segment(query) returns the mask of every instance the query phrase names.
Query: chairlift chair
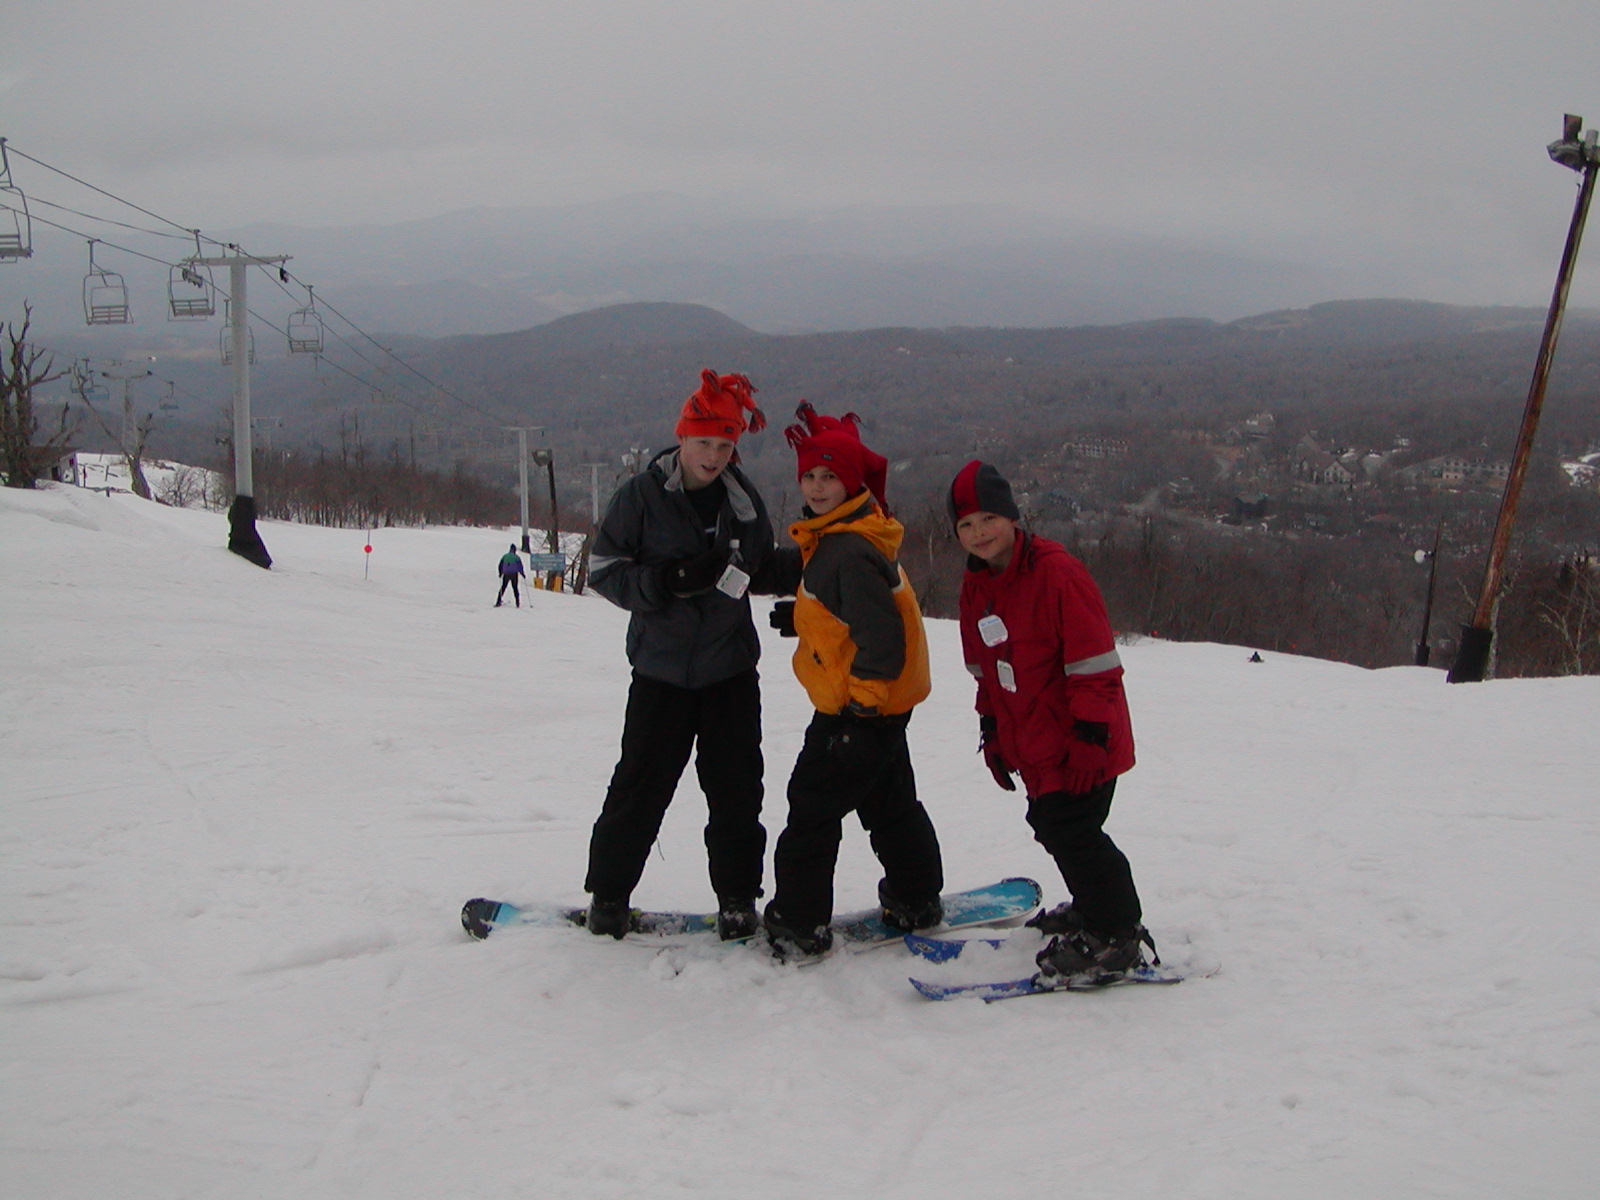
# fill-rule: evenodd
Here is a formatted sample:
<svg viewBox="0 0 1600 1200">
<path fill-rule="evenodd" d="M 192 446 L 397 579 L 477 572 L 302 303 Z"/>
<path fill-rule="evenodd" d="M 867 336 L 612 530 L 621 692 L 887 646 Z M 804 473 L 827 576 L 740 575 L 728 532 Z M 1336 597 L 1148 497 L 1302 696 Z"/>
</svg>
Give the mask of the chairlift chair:
<svg viewBox="0 0 1600 1200">
<path fill-rule="evenodd" d="M 230 311 L 231 301 L 224 300 L 224 318 L 219 340 L 221 360 L 223 365 L 231 365 L 233 360 L 232 347 L 232 331 Z M 254 332 L 247 323 L 245 327 L 246 343 L 246 363 L 253 364 L 256 360 Z"/>
<path fill-rule="evenodd" d="M 132 322 L 127 288 L 121 274 L 103 269 L 95 264 L 93 248 L 96 238 L 88 241 L 89 269 L 83 284 L 83 298 L 86 321 L 88 325 L 124 325 Z"/>
<path fill-rule="evenodd" d="M 178 411 L 180 407 L 175 395 L 175 385 L 169 383 L 167 396 L 161 400 L 159 407 L 163 412 L 173 412 Z"/>
<path fill-rule="evenodd" d="M 108 385 L 96 381 L 95 372 L 85 364 L 73 366 L 72 372 L 74 389 L 86 404 L 110 400 L 110 391 Z"/>
<path fill-rule="evenodd" d="M 174 265 L 170 268 L 168 292 L 169 300 L 169 320 L 210 319 L 216 312 L 216 292 L 209 268 L 199 261 L 198 232 L 196 236 L 197 256 Z"/>
<path fill-rule="evenodd" d="M 6 138 L 0 138 L 0 262 L 13 261 L 32 256 L 31 221 L 25 194 L 12 181 L 5 149 Z"/>
<path fill-rule="evenodd" d="M 319 355 L 323 352 L 324 340 L 324 326 L 320 315 L 315 309 L 312 288 L 308 286 L 308 305 L 291 313 L 287 322 L 288 349 L 291 354 L 310 354 Z"/>
</svg>

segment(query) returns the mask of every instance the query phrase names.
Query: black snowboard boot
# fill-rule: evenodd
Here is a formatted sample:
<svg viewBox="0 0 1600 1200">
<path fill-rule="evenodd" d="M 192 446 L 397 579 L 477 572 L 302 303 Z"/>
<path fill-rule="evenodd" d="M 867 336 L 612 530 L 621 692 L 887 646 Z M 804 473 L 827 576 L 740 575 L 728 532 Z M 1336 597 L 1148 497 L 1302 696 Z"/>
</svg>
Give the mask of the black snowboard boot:
<svg viewBox="0 0 1600 1200">
<path fill-rule="evenodd" d="M 1069 901 L 1047 909 L 1042 909 L 1024 923 L 1024 927 L 1035 928 L 1047 936 L 1077 932 L 1084 928 L 1084 922 L 1081 915 Z"/>
<path fill-rule="evenodd" d="M 716 924 L 718 936 L 723 941 L 741 940 L 755 936 L 761 929 L 761 921 L 753 899 L 729 897 L 720 897 Z"/>
<path fill-rule="evenodd" d="M 917 902 L 907 902 L 902 900 L 889 889 L 886 881 L 879 881 L 878 895 L 882 911 L 881 916 L 885 926 L 902 933 L 909 933 L 933 928 L 943 921 L 942 899 L 936 895 Z"/>
<path fill-rule="evenodd" d="M 789 924 L 769 903 L 765 913 L 765 926 L 768 940 L 776 957 L 783 960 L 793 960 L 818 957 L 827 953 L 832 948 L 833 936 L 830 926 L 820 925 L 808 928 Z"/>
<path fill-rule="evenodd" d="M 1055 936 L 1036 957 L 1040 982 L 1049 985 L 1064 983 L 1100 985 L 1116 982 L 1129 972 L 1145 964 L 1142 947 L 1148 944 L 1154 954 L 1154 942 L 1142 924 L 1127 929 L 1103 933 L 1097 933 L 1085 928 Z"/>
<path fill-rule="evenodd" d="M 614 900 L 604 900 L 594 896 L 586 913 L 584 926 L 592 933 L 598 935 L 608 935 L 620 940 L 629 932 L 632 926 L 632 913 L 628 899 Z"/>
</svg>

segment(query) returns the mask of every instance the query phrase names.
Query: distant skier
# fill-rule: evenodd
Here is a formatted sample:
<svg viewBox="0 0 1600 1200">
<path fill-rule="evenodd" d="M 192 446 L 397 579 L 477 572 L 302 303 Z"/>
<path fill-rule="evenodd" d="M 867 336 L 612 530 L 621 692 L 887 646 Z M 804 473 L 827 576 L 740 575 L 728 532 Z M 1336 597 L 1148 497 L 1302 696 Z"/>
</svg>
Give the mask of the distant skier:
<svg viewBox="0 0 1600 1200">
<path fill-rule="evenodd" d="M 500 578 L 500 586 L 495 606 L 501 606 L 507 586 L 511 588 L 517 607 L 520 607 L 520 587 L 519 582 L 524 573 L 523 564 L 514 543 L 509 546 L 508 552 L 499 559 L 498 571 Z"/>
<path fill-rule="evenodd" d="M 759 494 L 735 464 L 739 436 L 766 425 L 746 376 L 703 371 L 699 389 L 685 402 L 676 429 L 678 447 L 661 453 L 617 490 L 604 516 L 591 555 L 590 585 L 631 614 L 626 643 L 632 670 L 620 755 L 592 833 L 585 889 L 592 897 L 585 921 L 591 932 L 621 938 L 631 926 L 631 898 L 691 751 L 710 812 L 705 834 L 711 882 L 718 900 L 718 932 L 726 939 L 750 936 L 760 929 L 755 900 L 761 895 L 766 836 L 760 817 L 764 794 L 758 661 L 760 648 L 745 590 L 772 571 L 776 554 L 770 521 Z"/>
<path fill-rule="evenodd" d="M 998 786 L 1014 792 L 1013 772 L 1021 776 L 1027 797 L 1027 818 L 1036 839 L 1056 861 L 1073 899 L 1028 922 L 1054 937 L 1037 957 L 1043 979 L 1112 979 L 1143 962 L 1141 943 L 1151 945 L 1128 860 L 1104 831 L 1118 777 L 1134 765 L 1134 741 L 1122 682 L 1123 670 L 1101 594 L 1084 565 L 1059 544 L 1022 530 L 1010 485 L 993 466 L 974 460 L 957 473 L 947 499 L 959 541 L 970 556 L 960 598 L 960 631 L 965 662 L 976 678 L 982 754 Z"/>
<path fill-rule="evenodd" d="M 896 558 L 904 530 L 883 508 L 887 461 L 862 444 L 852 415 L 842 419 L 822 416 L 804 401 L 797 412 L 803 421 L 785 432 L 798 457 L 797 474 L 806 506 L 791 530 L 804 566 L 793 609 L 793 627 L 799 641 L 792 663 L 815 708 L 788 786 L 789 818 L 774 852 L 775 897 L 764 912 L 768 938 L 779 953 L 821 954 L 832 945 L 833 881 L 845 814 L 855 811 L 885 872 L 878 891 L 885 924 L 905 932 L 934 927 L 941 922 L 942 858 L 934 827 L 918 796 L 906 737 L 911 712 L 931 691 L 927 647 L 918 601 Z"/>
</svg>

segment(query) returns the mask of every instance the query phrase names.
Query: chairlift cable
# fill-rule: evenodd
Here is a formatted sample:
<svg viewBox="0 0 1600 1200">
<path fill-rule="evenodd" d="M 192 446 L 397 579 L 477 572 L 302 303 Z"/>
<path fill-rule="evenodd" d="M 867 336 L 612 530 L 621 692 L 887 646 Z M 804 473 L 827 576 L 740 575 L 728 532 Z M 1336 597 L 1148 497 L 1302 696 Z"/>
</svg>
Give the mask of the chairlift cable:
<svg viewBox="0 0 1600 1200">
<path fill-rule="evenodd" d="M 384 346 L 337 308 L 323 300 L 323 308 L 332 313 L 391 360 L 439 393 L 497 426 L 500 419 L 478 405 L 440 384 Z M 202 236 L 198 229 L 183 225 L 110 192 L 18 149 L 8 141 L 7 148 L 9 152 L 109 199 L 141 213 L 196 239 L 197 245 Z M 91 241 L 97 241 L 120 252 L 171 268 L 174 264 L 118 244 L 95 238 L 78 230 L 44 218 L 35 218 L 45 225 Z M 153 236 L 175 236 L 80 212 L 48 201 L 39 201 L 49 206 L 87 219 L 118 226 Z M 205 241 L 213 245 L 243 253 L 239 245 L 205 237 Z M 290 279 L 310 291 L 309 286 L 280 266 L 280 287 L 283 279 Z M 251 310 L 247 313 L 287 338 L 287 333 Z M 365 380 L 335 363 L 329 364 L 364 385 Z M 0 202 L 0 209 L 19 213 L 23 210 Z M 401 402 L 419 412 L 415 406 Z"/>
<path fill-rule="evenodd" d="M 88 241 L 93 241 L 131 256 L 143 259 L 169 268 L 176 264 L 84 232 L 80 230 L 34 215 L 33 221 L 51 227 Z M 19 213 L 23 211 L 0 201 L 0 209 Z"/>
<path fill-rule="evenodd" d="M 321 302 L 321 306 L 347 324 L 364 339 L 384 353 L 387 357 L 437 391 L 499 426 L 502 420 L 477 405 L 440 384 L 398 356 L 390 348 L 385 347 L 324 298 Z M 291 273 L 286 272 L 297 283 L 307 286 Z"/>
<path fill-rule="evenodd" d="M 29 202 L 52 208 L 78 217 L 152 236 L 187 241 L 190 236 L 198 237 L 199 230 L 185 230 L 183 235 L 160 230 L 155 230 L 82 211 L 32 195 Z"/>
<path fill-rule="evenodd" d="M 316 356 L 319 363 L 339 372 L 361 385 L 371 387 L 369 381 L 323 354 Z M 287 330 L 278 326 L 255 311 L 247 309 L 249 314 L 269 329 L 283 337 L 287 338 Z M 398 402 L 421 415 L 422 409 L 402 399 Z"/>
<path fill-rule="evenodd" d="M 171 225 L 186 234 L 195 233 L 193 230 L 90 183 L 17 149 L 8 143 L 9 152 L 72 181 L 95 192 L 165 224 Z"/>
</svg>

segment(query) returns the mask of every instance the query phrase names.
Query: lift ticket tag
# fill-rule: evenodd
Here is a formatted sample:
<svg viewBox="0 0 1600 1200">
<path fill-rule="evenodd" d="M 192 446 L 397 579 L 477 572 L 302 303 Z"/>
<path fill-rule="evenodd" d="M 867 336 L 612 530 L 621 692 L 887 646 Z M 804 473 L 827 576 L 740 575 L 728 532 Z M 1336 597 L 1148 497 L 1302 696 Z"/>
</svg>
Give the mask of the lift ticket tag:
<svg viewBox="0 0 1600 1200">
<path fill-rule="evenodd" d="M 751 576 L 736 565 L 730 563 L 723 572 L 716 585 L 717 589 L 732 598 L 737 600 L 745 595 L 751 580 Z"/>
</svg>

